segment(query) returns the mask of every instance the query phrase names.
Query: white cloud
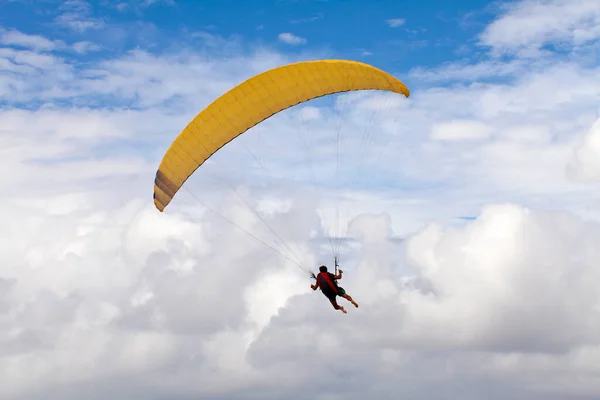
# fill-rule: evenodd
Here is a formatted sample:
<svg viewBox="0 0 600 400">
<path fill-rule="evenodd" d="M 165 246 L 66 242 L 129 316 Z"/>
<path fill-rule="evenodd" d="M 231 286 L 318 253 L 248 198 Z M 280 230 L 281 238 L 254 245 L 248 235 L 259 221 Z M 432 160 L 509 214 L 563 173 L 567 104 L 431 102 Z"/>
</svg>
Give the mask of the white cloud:
<svg viewBox="0 0 600 400">
<path fill-rule="evenodd" d="M 90 29 L 97 30 L 101 29 L 105 26 L 103 21 L 101 19 L 85 17 L 76 13 L 65 13 L 60 16 L 56 18 L 55 23 L 68 27 L 75 31 L 83 32 Z"/>
<path fill-rule="evenodd" d="M 399 18 L 395 18 L 393 19 L 389 19 L 385 21 L 390 27 L 394 28 L 399 27 L 405 24 L 405 19 Z"/>
<path fill-rule="evenodd" d="M 83 54 L 88 53 L 93 51 L 97 51 L 101 49 L 100 46 L 97 45 L 93 43 L 85 41 L 81 41 L 73 44 L 73 49 L 78 53 Z"/>
<path fill-rule="evenodd" d="M 7 46 L 17 46 L 40 51 L 51 51 L 59 47 L 63 47 L 64 43 L 61 41 L 53 41 L 39 35 L 28 35 L 18 31 L 13 30 L 9 31 L 0 32 L 0 43 Z"/>
<path fill-rule="evenodd" d="M 539 351 L 560 352 L 586 345 L 598 345 L 595 334 L 600 327 L 599 296 L 593 293 L 586 279 L 595 279 L 599 271 L 592 266 L 600 254 L 592 244 L 600 233 L 598 224 L 585 222 L 561 212 L 532 212 L 513 205 L 502 205 L 485 208 L 479 219 L 462 229 L 445 229 L 433 224 L 407 242 L 407 261 L 431 286 L 435 296 L 423 297 L 422 304 L 411 303 L 414 312 L 406 317 L 420 325 L 431 327 L 430 334 L 447 343 L 474 345 L 481 350 L 500 349 L 519 352 Z M 438 335 L 437 325 L 446 327 L 447 336 Z M 422 336 L 426 332 L 415 332 L 414 340 L 428 340 Z M 568 298 L 556 298 L 553 293 L 566 293 Z M 579 290 L 576 296 L 572 291 L 576 286 Z"/>
<path fill-rule="evenodd" d="M 492 47 L 495 53 L 499 54 L 507 52 L 519 54 L 523 56 L 535 57 L 541 54 L 550 54 L 544 51 L 544 45 L 552 44 L 560 47 L 575 48 L 593 43 L 600 38 L 600 3 L 595 0 L 581 0 L 577 1 L 561 0 L 525 0 L 503 6 L 506 12 L 502 16 L 487 26 L 480 39 L 481 44 Z"/>
<path fill-rule="evenodd" d="M 126 12 L 126 11 L 130 10 L 131 6 L 129 4 L 121 2 L 115 6 L 115 9 L 120 12 Z"/>
<path fill-rule="evenodd" d="M 64 50 L 68 48 L 67 44 L 61 40 L 51 40 L 39 35 L 28 35 L 16 30 L 2 31 L 0 28 L 0 44 L 10 47 L 24 48 L 38 53 L 60 51 Z M 86 41 L 80 41 L 72 44 L 71 48 L 78 53 L 83 54 L 92 51 L 98 51 L 100 48 L 97 44 Z M 5 54 L 10 49 L 4 49 Z M 21 55 L 26 54 L 25 52 L 20 52 Z"/>
<path fill-rule="evenodd" d="M 319 108 L 310 106 L 305 106 L 300 109 L 299 114 L 303 120 L 307 121 L 322 118 L 322 114 Z"/>
<path fill-rule="evenodd" d="M 315 306 L 312 300 L 297 298 L 285 314 L 274 320 L 250 351 L 254 364 L 266 369 L 278 379 L 286 373 L 293 373 L 296 385 L 304 385 L 320 376 L 332 377 L 342 372 L 361 375 L 361 385 L 377 385 L 381 391 L 396 392 L 400 386 L 403 392 L 425 397 L 439 392 L 423 381 L 423 370 L 434 376 L 438 390 L 453 398 L 478 398 L 493 379 L 502 381 L 502 392 L 491 398 L 501 398 L 511 393 L 530 399 L 546 398 L 550 393 L 561 393 L 568 397 L 586 390 L 589 396 L 599 393 L 593 385 L 598 368 L 596 364 L 587 364 L 585 368 L 573 367 L 584 350 L 598 352 L 599 298 L 592 282 L 600 277 L 595 264 L 600 251 L 594 243 L 600 238 L 600 227 L 561 213 L 530 212 L 518 206 L 508 204 L 487 207 L 479 219 L 460 229 L 450 229 L 435 225 L 427 226 L 406 243 L 406 266 L 411 270 L 402 280 L 396 277 L 398 270 L 392 248 L 382 240 L 389 228 L 384 219 L 364 219 L 357 229 L 369 239 L 358 265 L 344 284 L 362 306 L 352 313 L 352 320 L 331 318 L 328 325 L 323 326 L 323 313 L 311 310 Z M 340 389 L 345 397 L 360 399 L 362 395 L 351 385 Z M 292 331 L 314 339 L 309 341 L 289 339 Z M 294 318 L 293 308 L 301 308 L 303 316 Z M 464 389 L 458 389 L 472 379 L 473 373 L 478 377 Z M 361 366 L 350 361 L 360 356 Z M 573 383 L 575 379 L 584 383 L 582 388 Z M 419 357 L 420 351 L 426 351 L 429 357 Z M 322 358 L 335 360 L 324 365 Z"/>
<path fill-rule="evenodd" d="M 492 128 L 478 121 L 458 120 L 454 120 L 452 121 L 444 122 L 433 126 L 431 138 L 435 140 L 450 141 L 473 140 L 479 140 L 488 138 L 492 132 Z"/>
<path fill-rule="evenodd" d="M 307 39 L 300 37 L 288 32 L 283 32 L 285 33 L 280 33 L 278 36 L 278 40 L 284 43 L 292 45 L 302 45 L 307 43 Z"/>
<path fill-rule="evenodd" d="M 424 81 L 437 82 L 441 82 L 450 80 L 471 81 L 475 82 L 491 78 L 510 78 L 521 74 L 525 74 L 535 68 L 544 67 L 548 67 L 541 61 L 536 61 L 536 64 L 522 60 L 514 60 L 509 62 L 498 62 L 490 61 L 473 64 L 459 63 L 453 63 L 437 68 L 432 68 L 419 67 L 413 68 L 410 73 L 411 77 Z"/>
<path fill-rule="evenodd" d="M 63 12 L 55 18 L 55 22 L 59 25 L 67 27 L 72 30 L 80 32 L 84 32 L 88 30 L 96 30 L 104 28 L 106 25 L 103 19 L 93 16 L 91 7 L 85 0 L 67 0 L 58 8 Z"/>
<path fill-rule="evenodd" d="M 569 176 L 575 179 L 585 181 L 600 181 L 600 120 L 598 120 L 586 134 L 578 145 L 568 166 Z"/>
</svg>

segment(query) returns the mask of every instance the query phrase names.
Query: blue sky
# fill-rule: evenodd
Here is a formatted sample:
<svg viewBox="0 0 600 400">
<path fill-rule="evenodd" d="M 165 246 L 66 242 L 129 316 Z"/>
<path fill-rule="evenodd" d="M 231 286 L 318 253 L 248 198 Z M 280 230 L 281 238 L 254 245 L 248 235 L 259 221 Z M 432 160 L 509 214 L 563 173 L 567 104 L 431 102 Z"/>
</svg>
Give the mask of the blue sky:
<svg viewBox="0 0 600 400">
<path fill-rule="evenodd" d="M 180 46 L 188 46 L 193 49 L 203 45 L 203 39 L 192 35 L 202 32 L 224 37 L 241 37 L 245 46 L 268 46 L 283 52 L 304 52 L 307 48 L 323 51 L 328 57 L 364 60 L 391 71 L 405 72 L 416 66 L 434 65 L 465 57 L 476 58 L 481 49 L 474 38 L 499 11 L 493 2 L 478 0 L 412 2 L 404 1 L 380 0 L 375 7 L 367 1 L 230 1 L 99 1 L 95 2 L 46 0 L 42 1 L 12 1 L 0 3 L 0 22 L 5 29 L 16 29 L 32 34 L 52 37 L 70 43 L 86 41 L 102 46 L 103 51 L 88 53 L 82 60 L 139 48 L 155 53 L 180 50 Z M 282 43 L 277 36 L 283 33 L 290 33 L 304 42 L 293 45 Z"/>
<path fill-rule="evenodd" d="M 600 399 L 600 293 L 600 191 L 600 63 L 599 0 L 431 1 L 166 1 L 0 0 L 0 220 L 0 368 L 2 400 L 133 399 L 176 398 L 317 400 L 323 398 L 396 400 L 399 393 L 415 399 Z M 212 100 L 246 78 L 281 64 L 324 57 L 347 58 L 368 62 L 394 74 L 411 89 L 411 97 L 365 92 L 323 98 L 280 113 L 228 144 L 197 171 L 184 187 L 236 227 L 211 214 L 186 190 L 161 214 L 152 203 L 153 181 L 162 156 L 183 127 Z M 339 234 L 349 238 L 341 248 L 344 287 L 361 305 L 343 314 L 333 309 L 324 296 L 311 290 L 304 270 L 236 228 L 241 227 L 309 269 L 333 261 L 328 236 Z M 353 182 L 335 191 L 336 135 L 342 133 L 341 183 Z M 215 172 L 226 179 L 229 187 L 212 178 Z"/>
</svg>

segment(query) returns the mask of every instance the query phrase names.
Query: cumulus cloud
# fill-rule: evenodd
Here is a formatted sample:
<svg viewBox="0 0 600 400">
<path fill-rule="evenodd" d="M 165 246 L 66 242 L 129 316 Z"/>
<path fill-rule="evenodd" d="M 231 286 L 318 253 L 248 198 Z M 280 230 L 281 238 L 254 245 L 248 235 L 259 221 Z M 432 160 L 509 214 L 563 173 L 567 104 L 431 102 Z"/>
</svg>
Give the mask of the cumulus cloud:
<svg viewBox="0 0 600 400">
<path fill-rule="evenodd" d="M 425 227 L 408 240 L 405 251 L 404 277 L 397 278 L 402 268 L 392 255 L 394 249 L 386 239 L 390 227 L 389 219 L 382 216 L 365 216 L 356 221 L 353 231 L 363 238 L 364 250 L 356 268 L 344 283 L 361 308 L 349 312 L 353 320 L 333 319 L 323 326 L 324 312 L 309 311 L 313 303 L 299 297 L 291 304 L 304 310 L 300 319 L 289 308 L 274 320 L 250 350 L 253 363 L 267 370 L 291 388 L 307 384 L 324 375 L 331 380 L 343 373 L 360 376 L 361 385 L 379 387 L 373 391 L 387 398 L 401 385 L 403 392 L 424 396 L 422 371 L 429 371 L 428 395 L 445 392 L 447 396 L 476 399 L 484 388 L 503 384 L 497 399 L 512 393 L 530 399 L 545 398 L 552 393 L 592 393 L 597 367 L 590 364 L 584 369 L 569 369 L 582 352 L 591 350 L 589 361 L 598 350 L 599 297 L 592 282 L 598 278 L 597 260 L 600 255 L 595 243 L 600 237 L 600 226 L 560 212 L 535 212 L 510 204 L 486 207 L 478 219 L 461 228 L 446 228 L 436 224 Z M 336 392 L 353 399 L 362 396 L 351 384 L 351 388 L 335 388 Z M 569 383 L 576 376 L 583 382 L 582 387 Z M 545 378 L 539 381 L 532 377 L 543 370 Z M 291 371 L 298 382 L 284 379 Z M 430 355 L 426 358 L 418 356 L 421 351 Z M 547 377 L 555 384 L 545 384 Z M 335 393 L 324 388 L 325 394 Z M 481 386 L 473 382 L 487 382 Z"/>
<path fill-rule="evenodd" d="M 278 40 L 284 43 L 292 45 L 302 45 L 307 43 L 307 39 L 300 37 L 288 32 L 283 32 L 285 33 L 280 33 L 278 36 Z"/>
<path fill-rule="evenodd" d="M 392 19 L 388 19 L 385 21 L 390 27 L 394 28 L 399 27 L 405 24 L 405 19 L 399 18 L 394 18 Z"/>
<path fill-rule="evenodd" d="M 39 35 L 29 35 L 16 30 L 2 31 L 0 28 L 0 44 L 9 47 L 20 49 L 25 49 L 38 53 L 61 51 L 66 50 L 70 48 L 76 52 L 82 54 L 92 51 L 97 51 L 101 47 L 94 43 L 86 41 L 82 41 L 76 42 L 69 46 L 63 40 L 51 40 Z M 20 52 L 21 55 L 26 54 L 25 52 Z"/>
<path fill-rule="evenodd" d="M 576 48 L 596 42 L 600 37 L 600 4 L 594 0 L 582 0 L 574 2 L 567 0 L 527 0 L 504 5 L 505 14 L 486 27 L 480 38 L 481 44 L 492 47 L 495 53 L 500 54 L 508 52 L 530 57 L 534 57 L 543 54 L 549 54 L 545 49 L 545 45 L 554 45 L 558 47 Z"/>
<path fill-rule="evenodd" d="M 51 51 L 65 44 L 61 41 L 53 41 L 39 35 L 28 35 L 15 30 L 10 30 L 8 31 L 0 32 L 0 43 L 7 46 L 17 46 L 40 51 Z"/>
<path fill-rule="evenodd" d="M 573 155 L 567 169 L 569 176 L 576 180 L 589 181 L 596 181 L 600 180 L 600 121 L 597 121 L 585 135 L 575 149 Z"/>
<path fill-rule="evenodd" d="M 435 296 L 428 296 L 421 305 L 416 306 L 410 320 L 422 320 L 422 325 L 434 328 L 429 332 L 440 332 L 434 325 L 445 326 L 447 334 L 437 339 L 487 350 L 500 349 L 519 352 L 565 352 L 583 345 L 598 345 L 595 337 L 600 321 L 597 308 L 600 297 L 593 293 L 586 279 L 595 279 L 599 272 L 593 265 L 599 254 L 593 243 L 600 233 L 597 223 L 588 223 L 561 212 L 533 212 L 514 205 L 488 206 L 476 221 L 461 229 L 445 229 L 437 225 L 430 225 L 407 242 L 407 265 L 419 272 L 419 276 L 426 280 Z M 566 298 L 556 298 L 553 293 L 569 293 Z M 418 332 L 414 339 L 423 339 L 424 332 Z"/>
<path fill-rule="evenodd" d="M 100 50 L 100 46 L 96 44 L 89 42 L 85 41 L 81 41 L 73 44 L 73 49 L 78 53 L 83 54 L 91 52 Z"/>
</svg>

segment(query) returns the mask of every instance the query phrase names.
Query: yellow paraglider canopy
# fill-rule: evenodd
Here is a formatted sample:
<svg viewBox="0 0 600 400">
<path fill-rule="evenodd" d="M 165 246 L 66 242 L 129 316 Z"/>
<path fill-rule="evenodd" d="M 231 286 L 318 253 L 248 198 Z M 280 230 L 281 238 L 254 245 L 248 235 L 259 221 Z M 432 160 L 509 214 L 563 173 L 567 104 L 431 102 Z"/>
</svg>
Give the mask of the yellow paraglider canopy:
<svg viewBox="0 0 600 400">
<path fill-rule="evenodd" d="M 275 68 L 259 74 L 243 82 L 218 98 L 198 114 L 185 128 L 173 142 L 163 158 L 156 174 L 154 186 L 154 204 L 161 213 L 171 201 L 177 192 L 194 171 L 223 146 L 262 121 L 283 110 L 303 102 L 323 96 L 342 92 L 360 90 L 378 90 L 394 92 L 408 97 L 410 93 L 407 87 L 393 76 L 373 66 L 355 61 L 339 60 L 315 60 L 295 63 Z"/>
</svg>

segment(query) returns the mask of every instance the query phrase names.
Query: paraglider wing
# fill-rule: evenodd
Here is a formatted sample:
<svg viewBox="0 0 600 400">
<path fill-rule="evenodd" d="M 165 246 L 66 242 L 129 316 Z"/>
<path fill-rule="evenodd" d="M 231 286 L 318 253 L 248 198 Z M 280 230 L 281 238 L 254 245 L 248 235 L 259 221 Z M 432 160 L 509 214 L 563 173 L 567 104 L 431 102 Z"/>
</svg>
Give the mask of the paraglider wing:
<svg viewBox="0 0 600 400">
<path fill-rule="evenodd" d="M 259 74 L 243 82 L 218 98 L 198 114 L 185 128 L 172 143 L 163 158 L 156 174 L 154 186 L 154 203 L 157 209 L 162 212 L 191 174 L 219 149 L 252 127 L 279 112 L 297 104 L 326 95 L 357 90 L 380 90 L 398 93 L 408 97 L 410 93 L 407 87 L 393 76 L 370 65 L 354 61 L 338 60 L 317 60 L 295 63 L 275 68 Z"/>
</svg>

